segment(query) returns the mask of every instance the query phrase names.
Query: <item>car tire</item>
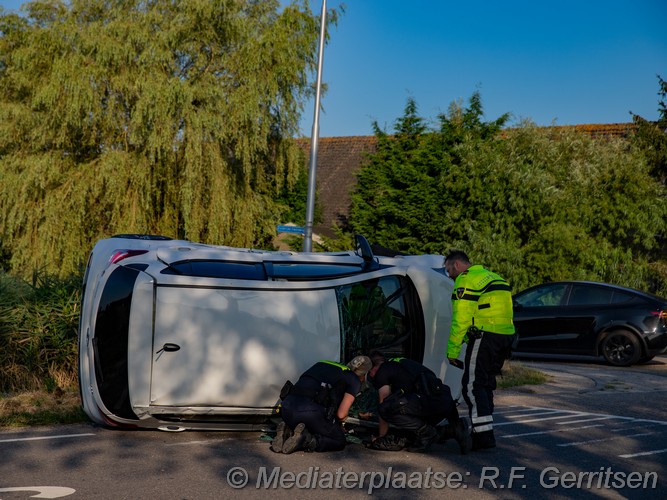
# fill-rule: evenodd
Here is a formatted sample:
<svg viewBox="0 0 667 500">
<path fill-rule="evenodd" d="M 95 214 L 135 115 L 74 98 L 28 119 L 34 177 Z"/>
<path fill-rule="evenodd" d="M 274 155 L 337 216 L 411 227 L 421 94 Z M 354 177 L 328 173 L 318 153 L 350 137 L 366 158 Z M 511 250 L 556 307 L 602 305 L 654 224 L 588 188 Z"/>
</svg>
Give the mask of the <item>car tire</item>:
<svg viewBox="0 0 667 500">
<path fill-rule="evenodd" d="M 639 341 L 636 336 L 629 332 L 624 330 L 617 330 L 607 334 L 602 341 L 601 348 L 602 353 L 606 361 L 613 366 L 629 366 L 638 362 L 642 355 L 642 350 Z"/>
</svg>

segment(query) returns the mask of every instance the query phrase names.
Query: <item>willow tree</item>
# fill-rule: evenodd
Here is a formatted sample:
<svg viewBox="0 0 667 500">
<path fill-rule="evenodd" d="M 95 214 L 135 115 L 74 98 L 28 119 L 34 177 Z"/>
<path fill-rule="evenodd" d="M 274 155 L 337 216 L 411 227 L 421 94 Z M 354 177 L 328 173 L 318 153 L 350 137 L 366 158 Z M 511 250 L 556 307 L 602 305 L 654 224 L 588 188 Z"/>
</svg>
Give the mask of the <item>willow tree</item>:
<svg viewBox="0 0 667 500">
<path fill-rule="evenodd" d="M 48 0 L 24 4 L 22 15 L 0 13 L 0 246 L 11 253 L 11 268 L 16 271 L 40 268 L 65 273 L 75 270 L 97 239 L 117 233 L 153 233 L 211 243 L 244 246 L 266 246 L 281 214 L 275 195 L 296 181 L 301 159 L 288 138 L 295 136 L 316 60 L 318 21 L 305 0 L 283 7 L 278 0 L 72 0 Z"/>
</svg>

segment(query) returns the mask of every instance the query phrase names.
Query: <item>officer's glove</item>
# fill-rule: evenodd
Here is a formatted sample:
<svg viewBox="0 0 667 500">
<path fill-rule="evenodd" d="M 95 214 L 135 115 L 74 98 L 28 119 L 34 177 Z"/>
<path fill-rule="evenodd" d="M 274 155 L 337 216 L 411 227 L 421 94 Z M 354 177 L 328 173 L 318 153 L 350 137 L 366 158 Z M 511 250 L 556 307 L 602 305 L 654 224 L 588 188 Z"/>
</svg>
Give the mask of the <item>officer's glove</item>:
<svg viewBox="0 0 667 500">
<path fill-rule="evenodd" d="M 463 370 L 464 368 L 464 362 L 456 358 L 448 358 L 449 363 L 453 366 L 455 367 Z"/>
</svg>

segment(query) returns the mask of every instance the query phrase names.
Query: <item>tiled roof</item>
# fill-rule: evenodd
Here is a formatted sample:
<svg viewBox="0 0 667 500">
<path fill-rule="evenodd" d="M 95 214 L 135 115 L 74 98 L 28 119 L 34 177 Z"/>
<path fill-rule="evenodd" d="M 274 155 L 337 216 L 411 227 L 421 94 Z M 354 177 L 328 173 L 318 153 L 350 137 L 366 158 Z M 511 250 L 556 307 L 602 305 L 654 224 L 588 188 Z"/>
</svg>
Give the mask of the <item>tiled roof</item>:
<svg viewBox="0 0 667 500">
<path fill-rule="evenodd" d="M 330 237 L 334 236 L 333 226 L 345 227 L 351 200 L 350 194 L 356 182 L 356 175 L 368 153 L 376 152 L 377 141 L 375 136 L 348 136 L 346 137 L 335 137 L 319 138 L 316 176 L 318 193 L 317 202 L 322 208 L 322 222 L 314 227 L 314 232 Z M 573 129 L 589 134 L 595 138 L 627 137 L 635 131 L 636 127 L 635 123 L 619 123 L 615 124 L 597 124 L 566 126 L 555 126 L 554 129 Z M 310 161 L 309 155 L 311 143 L 310 139 L 297 139 L 297 144 L 304 150 L 307 166 Z"/>
<path fill-rule="evenodd" d="M 338 137 L 320 138 L 318 142 L 318 152 L 316 176 L 317 182 L 317 202 L 322 208 L 322 222 L 314 227 L 314 232 L 330 237 L 334 236 L 333 226 L 345 227 L 351 199 L 350 193 L 356 182 L 356 175 L 367 154 L 375 152 L 376 148 L 376 136 L 350 136 L 348 137 Z M 305 150 L 307 165 L 310 161 L 310 152 L 311 140 L 299 139 L 296 143 Z"/>
<path fill-rule="evenodd" d="M 594 138 L 625 138 L 634 133 L 637 127 L 634 123 L 616 123 L 614 124 L 589 124 L 569 126 L 556 126 L 555 129 L 573 129 L 577 131 L 589 134 Z"/>
</svg>

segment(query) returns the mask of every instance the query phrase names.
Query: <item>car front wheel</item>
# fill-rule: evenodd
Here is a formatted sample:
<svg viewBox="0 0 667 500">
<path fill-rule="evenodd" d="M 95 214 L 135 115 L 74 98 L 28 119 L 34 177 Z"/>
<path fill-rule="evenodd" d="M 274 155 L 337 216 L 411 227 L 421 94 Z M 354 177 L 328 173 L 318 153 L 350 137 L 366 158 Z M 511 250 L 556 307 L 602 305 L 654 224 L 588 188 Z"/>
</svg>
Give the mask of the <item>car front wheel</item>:
<svg viewBox="0 0 667 500">
<path fill-rule="evenodd" d="M 640 359 L 642 352 L 638 339 L 632 333 L 625 331 L 615 331 L 608 334 L 602 341 L 602 353 L 606 361 L 613 366 L 629 366 L 636 363 Z"/>
</svg>

